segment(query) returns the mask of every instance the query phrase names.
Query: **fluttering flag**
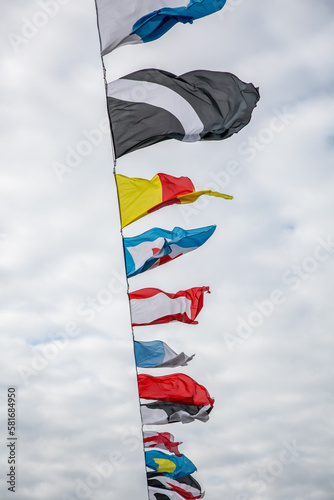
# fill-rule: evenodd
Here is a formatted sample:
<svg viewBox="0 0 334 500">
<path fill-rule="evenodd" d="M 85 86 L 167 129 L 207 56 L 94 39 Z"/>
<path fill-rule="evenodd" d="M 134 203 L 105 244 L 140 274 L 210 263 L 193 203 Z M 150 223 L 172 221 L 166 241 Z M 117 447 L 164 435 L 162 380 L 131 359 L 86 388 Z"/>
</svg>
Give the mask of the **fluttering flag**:
<svg viewBox="0 0 334 500">
<path fill-rule="evenodd" d="M 141 404 L 140 408 L 142 420 L 144 425 L 161 425 L 179 422 L 183 424 L 192 423 L 195 419 L 205 423 L 209 420 L 209 414 L 213 407 L 209 405 L 204 406 L 184 405 L 176 403 L 156 401 L 148 404 Z"/>
<path fill-rule="evenodd" d="M 155 40 L 159 38 L 163 35 L 177 23 L 191 23 L 195 20 L 201 18 L 218 11 L 224 6 L 227 0 L 96 0 L 98 22 L 101 44 L 101 52 L 103 56 L 119 46 L 129 44 L 143 43 Z"/>
<path fill-rule="evenodd" d="M 213 406 L 214 400 L 204 386 L 199 384 L 189 376 L 181 373 L 177 373 L 158 377 L 145 374 L 138 374 L 138 379 L 139 397 L 145 399 L 172 402 L 189 405 L 208 405 Z"/>
<path fill-rule="evenodd" d="M 176 354 L 168 345 L 161 341 L 157 340 L 155 341 L 149 341 L 145 342 L 141 341 L 134 341 L 134 347 L 136 363 L 138 367 L 148 368 L 167 367 L 187 366 L 187 363 L 193 359 L 194 355 L 188 356 L 184 353 Z"/>
<path fill-rule="evenodd" d="M 176 479 L 169 478 L 162 474 L 154 472 L 147 472 L 147 482 L 149 487 L 153 489 L 157 492 L 163 493 L 163 489 L 172 491 L 179 495 L 183 498 L 187 500 L 191 500 L 200 499 L 204 497 L 204 492 L 202 492 L 200 484 L 190 475 L 189 475 Z"/>
<path fill-rule="evenodd" d="M 148 487 L 148 500 L 182 500 L 185 498 L 173 491 L 165 491 L 159 488 L 152 487 Z"/>
<path fill-rule="evenodd" d="M 161 324 L 177 321 L 190 324 L 199 324 L 195 319 L 203 307 L 203 299 L 205 291 L 210 293 L 208 286 L 196 287 L 186 290 L 180 291 L 174 294 L 165 292 L 155 288 L 146 288 L 129 293 L 130 306 L 132 322 L 132 326 L 139 326 Z"/>
<path fill-rule="evenodd" d="M 183 442 L 175 442 L 174 437 L 171 433 L 167 432 L 145 431 L 143 433 L 144 448 L 158 448 L 169 451 L 170 453 L 174 453 L 177 457 L 182 455 L 177 447 Z"/>
<path fill-rule="evenodd" d="M 252 112 L 259 98 L 259 90 L 250 83 L 245 83 L 230 73 L 201 70 L 192 71 L 178 76 L 159 69 L 145 69 L 130 74 L 108 84 L 107 95 L 108 109 L 113 135 L 116 158 L 135 150 L 169 139 L 175 139 L 185 142 L 192 142 L 202 140 L 218 140 L 225 139 L 238 132 L 250 121 Z"/>
<path fill-rule="evenodd" d="M 217 226 L 207 226 L 207 227 L 185 230 L 179 227 L 175 227 L 172 231 L 156 228 L 151 229 L 140 235 L 133 237 L 128 237 L 123 239 L 125 255 L 126 269 L 127 277 L 131 277 L 146 271 L 157 267 L 182 255 L 198 248 L 208 240 L 215 230 Z"/>
<path fill-rule="evenodd" d="M 151 450 L 145 452 L 146 466 L 154 470 L 174 479 L 191 474 L 197 470 L 194 464 L 184 455 L 182 455 L 179 457 L 173 454 L 167 454 L 158 450 Z"/>
<path fill-rule="evenodd" d="M 121 222 L 122 228 L 152 212 L 168 205 L 194 203 L 201 195 L 206 195 L 228 199 L 233 199 L 233 197 L 228 195 L 209 190 L 195 191 L 194 185 L 188 177 L 181 177 L 177 178 L 167 174 L 159 173 L 150 180 L 139 178 L 130 178 L 120 174 L 116 174 L 116 180 L 119 199 Z"/>
</svg>

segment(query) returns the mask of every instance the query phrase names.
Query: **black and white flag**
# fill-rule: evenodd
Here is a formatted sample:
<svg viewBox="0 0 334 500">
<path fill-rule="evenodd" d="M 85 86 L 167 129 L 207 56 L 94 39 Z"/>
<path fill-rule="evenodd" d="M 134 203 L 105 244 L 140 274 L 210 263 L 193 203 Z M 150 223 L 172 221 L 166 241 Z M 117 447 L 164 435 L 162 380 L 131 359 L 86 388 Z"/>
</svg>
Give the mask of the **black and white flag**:
<svg viewBox="0 0 334 500">
<path fill-rule="evenodd" d="M 179 76 L 157 69 L 145 69 L 130 74 L 108 84 L 107 97 L 109 114 L 115 147 L 116 158 L 135 150 L 172 138 L 186 142 L 192 142 L 202 140 L 222 140 L 241 130 L 250 121 L 252 112 L 259 99 L 259 93 L 252 83 L 244 83 L 231 73 L 227 73 L 203 70 L 192 71 Z"/>
<path fill-rule="evenodd" d="M 161 490 L 160 488 L 148 487 L 148 499 L 151 500 L 184 500 L 184 497 L 173 491 Z"/>
<path fill-rule="evenodd" d="M 181 496 L 177 493 L 173 491 L 165 491 L 158 488 L 148 487 L 148 500 L 184 500 L 182 496 Z"/>
<path fill-rule="evenodd" d="M 206 493 L 202 492 L 200 484 L 190 475 L 185 476 L 175 479 L 170 478 L 161 473 L 157 472 L 147 472 L 147 482 L 149 487 L 156 490 L 154 492 L 166 493 L 162 490 L 168 490 L 172 491 L 176 493 L 187 500 L 194 500 L 203 498 Z"/>
<path fill-rule="evenodd" d="M 158 401 L 146 404 L 142 404 L 140 405 L 142 420 L 144 425 L 161 425 L 170 423 L 181 422 L 184 424 L 193 422 L 195 420 L 199 420 L 206 423 L 209 419 L 209 414 L 213 408 L 209 405 L 205 406 L 187 405 L 172 402 Z"/>
</svg>

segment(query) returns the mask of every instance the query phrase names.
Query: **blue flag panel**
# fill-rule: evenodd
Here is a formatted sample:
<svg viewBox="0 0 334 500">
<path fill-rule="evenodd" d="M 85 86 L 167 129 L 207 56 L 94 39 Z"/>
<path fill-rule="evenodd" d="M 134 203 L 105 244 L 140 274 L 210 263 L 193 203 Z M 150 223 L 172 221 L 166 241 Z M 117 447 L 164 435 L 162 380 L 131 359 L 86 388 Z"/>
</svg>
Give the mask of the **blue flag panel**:
<svg viewBox="0 0 334 500">
<path fill-rule="evenodd" d="M 207 226 L 207 227 L 185 230 L 179 227 L 175 227 L 172 231 L 156 228 L 149 230 L 142 234 L 134 237 L 124 238 L 124 244 L 127 276 L 131 277 L 148 270 L 157 267 L 197 248 L 204 244 L 211 236 L 217 227 L 215 226 Z"/>
</svg>

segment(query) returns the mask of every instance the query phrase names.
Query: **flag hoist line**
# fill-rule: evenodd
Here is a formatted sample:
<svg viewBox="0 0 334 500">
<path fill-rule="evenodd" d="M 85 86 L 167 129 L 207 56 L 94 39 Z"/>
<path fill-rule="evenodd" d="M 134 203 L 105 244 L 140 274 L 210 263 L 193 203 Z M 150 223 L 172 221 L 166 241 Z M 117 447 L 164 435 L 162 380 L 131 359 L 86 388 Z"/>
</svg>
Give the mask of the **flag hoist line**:
<svg viewBox="0 0 334 500">
<path fill-rule="evenodd" d="M 126 285 L 127 289 L 127 295 L 129 292 L 129 280 L 127 276 L 126 268 L 126 264 L 124 242 L 124 237 L 121 222 L 120 201 L 116 178 L 116 172 L 117 162 L 115 154 L 115 148 L 113 135 L 112 130 L 111 122 L 108 114 L 109 121 L 110 125 L 110 133 L 112 150 L 113 160 L 113 172 L 116 188 L 118 204 L 119 211 L 120 231 L 121 236 L 122 240 L 123 260 L 124 264 Z M 128 298 L 129 309 L 130 317 L 130 321 L 132 337 L 133 352 L 135 364 L 137 390 L 138 396 L 139 410 L 141 422 L 142 439 L 143 459 L 144 457 L 145 476 L 146 474 L 146 458 L 144 441 L 143 420 L 142 415 L 140 409 L 140 402 L 138 382 L 138 370 L 136 362 L 135 353 L 135 345 L 134 328 L 132 325 L 132 313 L 130 305 L 129 296 Z M 104 64 L 103 57 L 101 56 L 103 68 L 106 98 L 107 103 L 107 89 L 108 85 L 106 75 L 106 70 Z M 149 498 L 149 486 L 146 478 L 147 490 L 147 494 Z"/>
<path fill-rule="evenodd" d="M 116 178 L 116 173 L 117 161 L 115 153 L 115 148 L 113 135 L 112 128 L 112 124 L 108 113 L 108 117 L 110 126 L 110 134 L 112 150 L 113 162 L 113 171 L 115 182 L 116 187 L 119 211 L 120 227 L 120 232 L 122 240 L 123 251 L 123 255 L 125 271 L 125 278 L 126 282 L 127 292 L 129 295 L 129 280 L 127 275 L 126 266 L 126 259 L 125 252 L 124 239 L 121 218 L 121 209 L 119 193 Z M 129 305 L 130 320 L 131 328 L 133 349 L 137 382 L 138 400 L 139 406 L 139 410 L 141 405 L 140 400 L 139 388 L 138 379 L 138 369 L 136 361 L 135 350 L 135 341 L 132 312 L 129 297 L 128 295 Z M 150 493 L 150 488 L 149 482 L 146 475 L 147 469 L 146 461 L 145 440 L 144 442 L 143 417 L 140 409 L 140 413 L 142 437 L 142 446 L 144 462 L 146 481 L 147 492 L 148 500 L 151 498 Z M 106 71 L 102 54 L 101 59 L 105 86 L 106 98 L 107 103 L 107 96 L 108 84 L 106 76 Z M 166 489 L 168 490 L 158 488 L 157 492 L 172 494 L 173 490 Z M 185 460 L 189 460 L 183 454 L 182 455 Z M 197 470 L 195 466 L 195 470 Z"/>
<path fill-rule="evenodd" d="M 211 93 L 213 92 L 213 100 L 218 103 L 221 99 L 221 95 L 215 96 L 213 89 L 217 88 L 217 80 L 221 85 L 223 82 L 227 83 L 226 88 L 229 89 L 228 95 L 232 94 L 235 98 L 235 93 L 239 94 L 236 102 L 239 104 L 234 106 L 237 110 L 232 117 L 230 115 L 226 123 L 223 111 L 224 106 L 231 104 L 223 99 L 222 104 L 222 109 L 217 105 L 219 113 L 219 120 L 222 119 L 222 130 L 218 131 L 213 127 L 218 119 L 216 116 L 212 116 L 212 110 L 216 108 L 212 106 L 211 102 L 206 104 L 209 106 L 208 119 L 204 124 L 194 110 L 197 107 L 194 103 L 194 109 L 191 103 L 192 97 L 189 103 L 185 98 L 181 98 L 177 93 L 173 95 L 174 99 L 177 98 L 177 102 L 182 104 L 181 108 L 186 107 L 186 112 L 190 112 L 191 117 L 196 122 L 198 130 L 196 129 L 198 133 L 194 134 L 191 127 L 185 126 L 186 133 L 189 128 L 191 134 L 178 137 L 174 137 L 176 131 L 171 131 L 170 138 L 177 138 L 180 140 L 193 141 L 202 140 L 218 140 L 226 138 L 237 132 L 249 122 L 252 110 L 256 105 L 256 103 L 259 98 L 258 90 L 251 84 L 246 84 L 233 75 L 228 73 L 201 71 L 195 71 L 182 76 L 181 80 L 187 77 L 190 84 L 195 83 L 199 80 L 203 79 L 210 80 L 211 84 Z M 134 312 L 131 307 L 128 276 L 126 266 L 126 256 L 123 232 L 123 227 L 137 219 L 127 221 L 127 224 L 123 224 L 121 208 L 122 204 L 119 186 L 118 184 L 116 171 L 117 163 L 117 158 L 130 151 L 138 148 L 138 145 L 127 150 L 121 151 L 117 148 L 119 139 L 120 131 L 114 127 L 114 119 L 108 105 L 108 101 L 110 88 L 107 79 L 106 69 L 104 64 L 102 46 L 102 40 L 99 22 L 98 7 L 97 5 L 100 0 L 95 0 L 97 27 L 100 40 L 100 54 L 103 71 L 107 109 L 110 128 L 110 132 L 113 162 L 113 171 L 117 194 L 120 224 L 120 230 L 122 241 L 126 283 L 128 296 L 131 327 L 135 365 L 137 380 L 137 385 L 139 408 L 141 407 L 140 399 L 140 395 L 145 399 L 152 399 L 152 392 L 145 392 L 145 387 L 146 379 L 150 379 L 150 375 L 138 375 L 138 370 L 135 349 L 134 323 L 133 318 Z M 176 197 L 184 203 L 190 203 L 203 194 L 225 198 L 232 199 L 232 196 L 222 194 L 210 191 L 202 191 L 196 192 L 193 186 L 186 188 L 183 185 L 183 191 Z M 197 404 L 206 406 L 207 402 L 212 409 L 214 401 L 209 395 L 204 387 L 194 382 L 204 391 L 198 401 L 187 401 L 186 404 Z M 145 470 L 146 473 L 146 466 L 152 467 L 148 463 L 146 459 L 149 455 L 153 456 L 153 451 L 145 452 L 144 432 L 143 429 L 145 419 L 140 409 L 140 413 L 142 432 L 142 440 Z M 158 78 L 158 84 L 164 74 L 167 79 L 171 77 L 177 81 L 179 77 L 157 70 L 144 70 L 155 74 L 150 76 L 154 79 Z M 113 82 L 114 85 L 127 85 L 128 82 L 125 76 L 120 82 Z M 163 401 L 173 401 L 170 395 L 163 398 L 158 398 L 155 393 L 154 398 Z M 184 116 L 179 116 L 176 111 L 176 118 L 181 118 L 182 126 L 187 125 L 188 121 L 184 121 Z M 170 91 L 167 87 L 160 85 L 160 90 L 169 95 Z M 150 488 L 148 480 L 146 480 L 148 497 L 150 498 Z M 203 414 L 201 419 L 198 412 L 194 417 L 206 422 Z M 225 0 L 214 0 L 221 2 L 219 8 L 224 5 Z M 147 146 L 154 143 L 146 140 L 148 138 L 144 138 Z M 207 287 L 202 287 L 202 293 L 210 289 Z M 169 204 L 168 201 L 173 201 L 173 198 L 162 200 Z M 165 203 L 162 203 L 152 208 L 159 208 Z M 246 103 L 246 106 L 240 104 L 240 99 Z M 167 476 L 174 477 L 168 472 L 164 471 Z M 195 466 L 190 462 L 193 468 L 192 471 L 197 470 Z M 163 489 L 160 495 L 166 496 Z M 159 107 L 159 103 L 155 102 L 152 103 Z M 192 184 L 189 178 L 181 178 L 187 180 Z M 195 323 L 195 321 L 187 321 L 185 322 Z M 140 322 L 137 324 L 149 324 Z M 147 214 L 144 212 L 140 217 Z M 116 98 L 119 97 L 116 91 Z M 233 91 L 230 89 L 232 84 Z M 168 105 L 166 110 L 169 112 Z M 166 174 L 157 174 L 160 176 Z M 183 456 L 185 460 L 190 461 Z M 189 474 L 192 472 L 188 472 L 184 474 Z M 194 498 L 203 498 L 198 496 Z M 174 403 L 178 400 L 174 399 Z M 207 3 L 209 6 L 210 0 Z M 141 81 L 139 77 L 138 82 Z M 146 212 L 149 213 L 151 209 Z M 178 475 L 181 477 L 182 473 Z M 190 378 L 185 375 L 186 378 Z M 198 111 L 201 115 L 200 110 Z M 182 382 L 185 383 L 184 379 Z M 144 77 L 144 82 L 146 81 Z M 115 96 L 112 92 L 114 98 Z"/>
<path fill-rule="evenodd" d="M 116 175 L 117 159 L 116 161 L 115 147 L 112 129 L 112 126 L 108 111 L 107 97 L 108 81 L 107 83 L 106 70 L 102 54 L 100 53 L 102 67 L 103 71 L 103 75 L 105 87 L 105 92 L 108 117 L 110 128 L 110 134 L 112 151 L 113 161 L 113 171 L 116 188 L 119 211 L 120 228 L 120 232 L 122 240 L 123 257 L 125 272 L 125 278 L 126 282 L 127 294 L 129 293 L 129 282 L 126 271 L 125 251 L 124 246 L 124 239 L 121 221 L 120 203 L 118 190 L 117 186 Z M 128 299 L 129 305 L 130 321 L 132 337 L 133 351 L 134 359 L 135 363 L 136 377 L 137 392 L 138 396 L 139 410 L 141 422 L 142 438 L 142 446 L 145 472 L 146 477 L 146 460 L 144 440 L 143 422 L 142 415 L 140 409 L 140 402 L 138 382 L 138 370 L 136 362 L 135 354 L 134 333 L 134 329 L 132 325 L 132 314 L 130 305 L 130 301 Z M 100 41 L 100 45 L 102 48 L 101 37 L 98 22 L 98 15 L 97 6 L 95 0 L 96 14 L 97 29 L 99 36 Z M 149 486 L 146 478 L 147 493 L 149 499 Z"/>
<path fill-rule="evenodd" d="M 137 385 L 139 408 L 141 407 L 138 377 L 138 370 L 135 352 L 135 340 L 133 323 L 133 316 L 129 296 L 129 282 L 126 267 L 126 260 L 124 240 L 121 215 L 121 206 L 119 192 L 116 177 L 116 171 L 117 163 L 112 125 L 111 119 L 108 112 L 108 116 L 110 128 L 110 134 L 112 151 L 113 161 L 113 171 L 116 187 L 119 211 L 120 227 L 120 232 L 122 240 L 124 264 L 125 270 L 125 276 L 128 296 L 131 327 L 133 348 L 137 381 Z M 143 425 L 144 426 L 142 413 L 140 409 L 140 413 L 142 436 L 142 446 L 145 471 L 145 477 L 147 471 L 145 446 Z M 105 88 L 107 108 L 108 110 L 108 84 L 106 74 L 106 69 L 104 63 L 103 57 L 101 54 L 101 59 Z M 174 490 L 158 488 L 157 492 L 162 494 L 166 493 L 169 495 L 177 493 Z M 152 489 L 146 476 L 147 493 L 148 499 L 152 498 L 150 494 L 150 487 Z M 182 454 L 181 454 L 184 460 L 190 460 Z M 202 494 L 200 493 L 201 496 L 195 498 L 202 498 Z M 191 481 L 195 481 L 193 477 Z M 190 462 L 195 468 L 197 470 L 195 466 Z M 223 197 L 227 197 L 225 194 Z M 158 451 L 157 453 L 162 453 Z M 98 31 L 100 35 L 99 29 Z"/>
<path fill-rule="evenodd" d="M 140 395 L 147 400 L 141 390 L 136 359 L 133 315 L 136 313 L 131 309 L 123 227 L 153 210 L 175 201 L 172 197 L 165 200 L 160 200 L 158 205 L 147 208 L 136 218 L 128 218 L 123 225 L 122 199 L 120 185 L 116 172 L 116 159 L 127 153 L 161 141 L 160 137 L 190 142 L 201 140 L 223 140 L 238 132 L 250 122 L 252 112 L 260 98 L 259 90 L 251 83 L 245 83 L 233 74 L 213 71 L 200 70 L 189 72 L 179 76 L 157 69 L 140 70 L 108 84 L 103 56 L 119 45 L 151 41 L 161 36 L 177 22 L 188 22 L 220 10 L 225 4 L 225 0 L 193 0 L 188 4 L 174 8 L 156 9 L 158 1 L 164 4 L 160 6 L 165 8 L 165 0 L 131 0 L 135 7 L 133 14 L 136 19 L 129 19 L 128 4 L 119 0 L 95 0 L 96 20 L 100 43 L 100 54 L 103 71 L 113 159 L 113 171 L 117 193 L 124 262 L 137 381 L 138 399 L 140 405 Z M 126 118 L 133 115 L 126 112 L 130 102 L 136 116 L 138 103 L 142 106 L 156 106 L 157 123 L 164 122 L 164 116 L 174 116 L 173 125 L 157 132 L 155 122 L 148 120 L 142 130 L 138 128 L 135 135 L 137 142 L 130 141 L 134 136 Z M 230 199 L 234 197 L 210 191 L 196 191 L 189 187 L 175 198 L 182 203 L 190 203 L 203 194 Z M 147 98 L 139 98 L 133 94 L 128 100 L 128 94 L 140 81 L 153 90 Z M 143 452 L 146 457 L 143 428 L 145 419 L 140 410 L 143 438 Z M 121 101 L 123 114 L 116 113 L 119 107 L 112 104 Z M 118 4 L 119 19 L 115 19 L 114 12 L 115 2 Z M 103 21 L 100 27 L 99 18 L 101 12 Z M 150 498 L 149 484 L 147 480 L 147 491 Z M 188 90 L 189 84 L 195 91 Z M 180 16 L 189 13 L 188 17 Z M 120 39 L 111 40 L 115 36 Z M 122 33 L 118 33 L 120 27 Z M 154 134 L 150 136 L 152 129 Z"/>
</svg>

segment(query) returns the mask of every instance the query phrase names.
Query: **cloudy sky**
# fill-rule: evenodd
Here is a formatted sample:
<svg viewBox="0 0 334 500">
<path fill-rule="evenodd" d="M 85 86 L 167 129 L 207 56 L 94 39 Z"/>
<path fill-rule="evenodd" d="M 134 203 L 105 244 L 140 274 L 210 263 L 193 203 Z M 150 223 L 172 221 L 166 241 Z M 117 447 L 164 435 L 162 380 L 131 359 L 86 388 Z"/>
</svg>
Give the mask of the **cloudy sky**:
<svg viewBox="0 0 334 500">
<path fill-rule="evenodd" d="M 150 285 L 171 292 L 208 284 L 211 289 L 196 326 L 175 323 L 135 329 L 137 340 L 164 340 L 175 350 L 197 355 L 182 371 L 206 386 L 216 402 L 209 422 L 164 426 L 183 444 L 181 450 L 198 466 L 196 476 L 209 500 L 333 500 L 333 324 L 332 287 L 334 267 L 333 192 L 334 105 L 333 66 L 334 7 L 329 1 L 229 0 L 223 11 L 193 24 L 176 26 L 160 40 L 144 45 L 122 47 L 104 58 L 109 81 L 139 69 L 156 67 L 178 74 L 197 69 L 228 71 L 260 88 L 261 98 L 248 126 L 227 141 L 186 144 L 170 140 L 128 155 L 117 161 L 118 173 L 151 179 L 157 172 L 189 176 L 197 189 L 213 188 L 234 196 L 233 201 L 204 197 L 193 205 L 169 207 L 140 220 L 123 230 L 128 237 L 156 226 L 168 229 L 178 225 L 186 229 L 216 224 L 218 230 L 202 248 L 167 265 L 130 279 L 130 291 Z M 6 0 L 1 7 L 1 207 L 0 231 L 1 313 L 0 362 L 1 378 L 0 419 L 1 498 L 14 498 L 6 483 L 8 471 L 7 387 L 17 388 L 16 497 L 22 500 L 147 499 L 138 398 L 110 138 L 106 124 L 106 105 L 94 0 L 54 0 L 52 14 L 40 15 L 47 0 Z M 169 370 L 156 370 L 154 374 L 166 374 Z"/>
</svg>

